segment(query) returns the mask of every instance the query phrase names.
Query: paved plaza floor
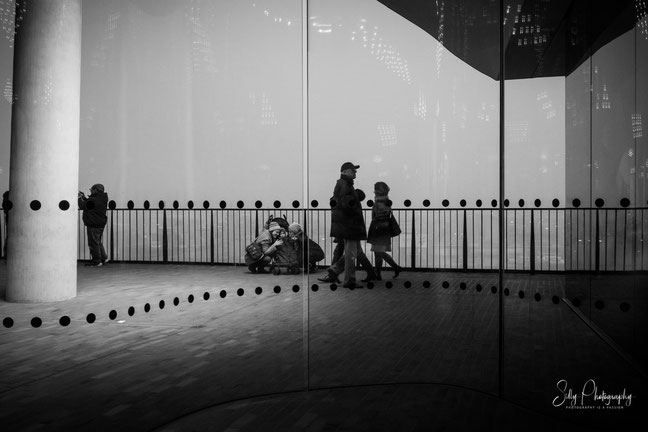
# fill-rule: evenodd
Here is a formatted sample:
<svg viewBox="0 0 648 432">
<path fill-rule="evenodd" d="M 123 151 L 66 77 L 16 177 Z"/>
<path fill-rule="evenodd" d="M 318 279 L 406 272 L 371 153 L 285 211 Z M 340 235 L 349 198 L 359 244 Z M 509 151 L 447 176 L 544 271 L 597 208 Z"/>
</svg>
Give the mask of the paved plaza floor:
<svg viewBox="0 0 648 432">
<path fill-rule="evenodd" d="M 627 276 L 604 283 L 598 276 L 507 274 L 501 282 L 497 273 L 404 272 L 395 280 L 385 271 L 385 279 L 353 291 L 315 280 L 323 275 L 251 275 L 246 267 L 197 265 L 112 263 L 100 268 L 78 266 L 77 298 L 45 304 L 17 304 L 0 300 L 0 419 L 5 431 L 111 430 L 172 431 L 200 430 L 229 431 L 303 430 L 316 431 L 520 430 L 632 430 L 631 423 L 647 420 L 648 382 L 645 371 L 646 306 L 642 276 Z M 6 288 L 6 262 L 0 262 L 0 295 Z"/>
</svg>

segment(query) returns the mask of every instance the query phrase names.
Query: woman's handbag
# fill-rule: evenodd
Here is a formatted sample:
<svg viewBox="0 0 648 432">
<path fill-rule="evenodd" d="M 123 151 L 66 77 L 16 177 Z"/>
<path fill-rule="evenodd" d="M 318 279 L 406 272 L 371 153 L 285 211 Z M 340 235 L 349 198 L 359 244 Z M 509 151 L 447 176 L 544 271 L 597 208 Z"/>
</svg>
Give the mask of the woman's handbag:
<svg viewBox="0 0 648 432">
<path fill-rule="evenodd" d="M 260 245 L 255 242 L 253 242 L 245 248 L 248 255 L 253 262 L 256 262 L 262 259 L 264 255 L 263 251 Z"/>
<path fill-rule="evenodd" d="M 391 237 L 395 237 L 401 234 L 401 229 L 398 223 L 393 214 L 393 213 L 390 212 L 389 225 L 389 230 Z"/>
</svg>

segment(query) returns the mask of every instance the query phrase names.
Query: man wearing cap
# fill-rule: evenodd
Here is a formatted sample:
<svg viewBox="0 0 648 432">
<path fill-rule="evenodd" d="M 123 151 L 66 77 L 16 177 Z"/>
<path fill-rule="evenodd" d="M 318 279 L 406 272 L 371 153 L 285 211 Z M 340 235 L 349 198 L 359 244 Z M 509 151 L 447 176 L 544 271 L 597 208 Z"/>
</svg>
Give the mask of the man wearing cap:
<svg viewBox="0 0 648 432">
<path fill-rule="evenodd" d="M 344 267 L 343 288 L 361 288 L 362 286 L 357 284 L 355 272 L 355 261 L 361 248 L 360 241 L 367 238 L 366 228 L 362 211 L 361 200 L 358 192 L 354 187 L 357 169 L 361 166 L 346 161 L 341 167 L 341 174 L 334 188 L 333 196 L 330 201 L 332 212 L 330 236 L 336 238 L 344 244 L 343 257 L 329 267 L 327 277 L 319 279 L 324 282 L 335 282 L 341 271 L 340 267 Z"/>
<path fill-rule="evenodd" d="M 79 208 L 83 210 L 82 219 L 87 230 L 88 244 L 92 260 L 91 262 L 86 264 L 86 266 L 101 266 L 105 264 L 108 258 L 102 242 L 102 237 L 104 228 L 107 222 L 107 213 L 108 196 L 102 184 L 95 184 L 90 189 L 91 195 L 87 198 L 84 193 L 79 190 L 78 199 Z"/>
</svg>

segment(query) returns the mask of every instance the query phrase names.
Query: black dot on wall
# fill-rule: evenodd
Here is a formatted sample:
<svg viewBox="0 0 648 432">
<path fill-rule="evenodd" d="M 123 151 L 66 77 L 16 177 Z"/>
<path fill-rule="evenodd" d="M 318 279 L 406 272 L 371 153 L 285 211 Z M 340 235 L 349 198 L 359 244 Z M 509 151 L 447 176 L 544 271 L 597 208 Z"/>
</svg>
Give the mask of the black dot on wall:
<svg viewBox="0 0 648 432">
<path fill-rule="evenodd" d="M 523 291 L 519 291 L 518 295 L 520 299 L 523 299 L 525 296 L 525 292 Z"/>
<path fill-rule="evenodd" d="M 335 208 L 337 205 L 337 201 L 333 199 L 332 198 L 329 202 L 331 208 Z"/>
<path fill-rule="evenodd" d="M 2 206 L 3 210 L 9 211 L 10 210 L 13 208 L 13 204 L 11 200 L 7 200 L 2 202 Z"/>
<path fill-rule="evenodd" d="M 311 287 L 311 289 L 313 292 L 317 292 L 319 290 L 319 286 L 317 284 L 313 284 Z"/>
<path fill-rule="evenodd" d="M 32 327 L 37 328 L 41 326 L 42 324 L 42 320 L 38 317 L 34 317 L 33 319 L 32 317 L 31 323 Z"/>
<path fill-rule="evenodd" d="M 159 309 L 162 309 L 160 310 L 164 309 L 165 305 L 165 304 L 164 300 L 160 300 L 159 305 Z"/>
<path fill-rule="evenodd" d="M 630 309 L 630 304 L 626 302 L 622 302 L 620 305 L 620 310 L 623 312 L 628 312 Z"/>
<path fill-rule="evenodd" d="M 519 207 L 524 207 L 525 203 L 524 199 L 520 199 L 518 203 Z"/>
<path fill-rule="evenodd" d="M 366 204 L 368 204 L 366 205 L 370 208 L 373 207 L 375 203 L 374 202 L 373 200 L 369 199 Z"/>
<path fill-rule="evenodd" d="M 407 288 L 411 288 L 412 284 L 410 281 L 405 281 L 404 283 L 404 287 Z"/>
<path fill-rule="evenodd" d="M 404 206 L 406 207 L 410 207 L 411 205 L 412 204 L 410 199 L 406 199 L 404 202 Z"/>
<path fill-rule="evenodd" d="M 507 199 L 505 199 L 504 202 L 504 206 L 508 208 L 510 204 L 510 201 Z"/>
<path fill-rule="evenodd" d="M 111 310 L 109 313 L 109 318 L 112 320 L 116 319 L 117 315 L 117 312 L 115 310 Z"/>
<path fill-rule="evenodd" d="M 482 287 L 481 284 L 477 284 L 476 287 L 475 286 L 477 292 L 481 292 L 482 291 Z"/>
<path fill-rule="evenodd" d="M 465 282 L 461 282 L 460 285 L 460 289 L 462 290 L 466 290 L 467 286 Z"/>
<path fill-rule="evenodd" d="M 148 210 L 149 208 L 150 210 L 150 202 L 147 200 L 145 200 L 143 204 L 144 209 Z"/>
<path fill-rule="evenodd" d="M 491 206 L 494 208 L 498 206 L 498 201 L 494 199 L 491 202 Z"/>
<path fill-rule="evenodd" d="M 110 200 L 108 204 L 108 208 L 112 210 L 115 210 L 116 208 L 116 202 L 114 200 Z"/>
<path fill-rule="evenodd" d="M 538 208 L 542 205 L 542 203 L 540 199 L 536 199 L 534 202 L 535 207 L 539 207 Z"/>
<path fill-rule="evenodd" d="M 494 294 L 496 294 L 498 290 L 499 289 L 495 286 L 492 286 L 491 288 L 491 292 Z"/>
<path fill-rule="evenodd" d="M 87 315 L 86 320 L 90 324 L 95 322 L 96 320 L 96 315 L 93 313 L 91 313 Z"/>
<path fill-rule="evenodd" d="M 442 206 L 444 207 L 448 207 L 449 205 L 449 200 L 445 199 L 442 202 Z"/>
<path fill-rule="evenodd" d="M 132 306 L 131 305 L 128 309 L 128 314 L 129 316 L 133 316 L 135 313 L 135 308 Z"/>
<path fill-rule="evenodd" d="M 577 208 L 580 207 L 581 203 L 580 199 L 576 198 L 574 199 L 573 199 L 572 203 L 573 207 Z"/>
<path fill-rule="evenodd" d="M 226 202 L 227 201 L 221 200 L 219 204 L 219 206 L 221 209 L 225 209 L 227 205 Z"/>
<path fill-rule="evenodd" d="M 460 205 L 461 207 L 465 207 L 467 204 L 466 200 L 465 199 L 461 199 L 460 201 Z"/>
<path fill-rule="evenodd" d="M 423 206 L 425 207 L 429 207 L 431 203 L 429 199 L 425 199 L 424 201 L 423 199 Z"/>
<path fill-rule="evenodd" d="M 393 286 L 392 282 L 391 281 L 387 281 L 389 282 L 386 282 L 385 286 L 387 289 L 391 289 Z"/>
<path fill-rule="evenodd" d="M 261 295 L 263 291 L 264 290 L 260 287 L 256 287 L 255 289 L 255 293 L 258 295 Z"/>
<path fill-rule="evenodd" d="M 559 297 L 555 295 L 552 298 L 552 303 L 554 304 L 558 304 L 560 301 Z"/>
<path fill-rule="evenodd" d="M 622 198 L 620 201 L 620 205 L 625 208 L 627 208 L 630 204 L 630 200 L 627 198 Z"/>
<path fill-rule="evenodd" d="M 35 211 L 39 210 L 41 207 L 41 205 L 40 201 L 36 200 L 32 200 L 30 203 L 30 208 Z M 88 204 L 90 204 L 93 202 L 89 201 Z"/>
<path fill-rule="evenodd" d="M 300 202 L 298 200 L 294 200 L 292 203 L 293 208 L 299 208 L 300 206 Z"/>
<path fill-rule="evenodd" d="M 504 294 L 505 296 L 509 296 L 510 295 L 510 291 L 509 288 L 505 288 L 504 290 Z"/>
<path fill-rule="evenodd" d="M 130 211 L 131 210 L 134 208 L 134 202 L 131 200 L 130 199 L 127 203 L 127 207 Z"/>
<path fill-rule="evenodd" d="M 158 204 L 158 208 L 160 209 L 164 209 L 165 208 L 165 204 L 163 200 L 160 200 Z"/>
<path fill-rule="evenodd" d="M 242 209 L 244 206 L 244 202 L 242 200 L 238 200 L 240 201 L 237 201 L 237 208 Z"/>
<path fill-rule="evenodd" d="M 481 199 L 477 199 L 479 200 L 476 200 L 476 205 L 477 207 L 481 207 L 482 205 L 483 204 Z"/>
<path fill-rule="evenodd" d="M 553 199 L 552 204 L 553 207 L 556 208 L 560 205 L 560 200 L 558 199 Z"/>
<path fill-rule="evenodd" d="M 330 290 L 332 291 L 336 291 L 337 289 L 337 284 L 333 283 L 334 284 L 330 284 Z"/>
<path fill-rule="evenodd" d="M 194 204 L 193 200 L 189 200 L 187 204 L 187 206 L 189 209 L 193 209 L 194 208 Z"/>
<path fill-rule="evenodd" d="M 177 210 L 179 207 L 179 202 L 176 200 L 174 200 L 172 206 L 173 204 L 173 208 Z"/>
<path fill-rule="evenodd" d="M 244 290 L 243 288 L 239 288 L 237 291 L 237 295 L 239 296 L 243 296 L 244 294 Z"/>
<path fill-rule="evenodd" d="M 151 307 L 149 303 L 147 303 L 144 305 L 144 309 L 145 313 L 148 313 L 150 311 Z"/>
<path fill-rule="evenodd" d="M 573 300 L 572 298 L 572 302 L 573 306 L 578 307 L 579 307 L 581 302 L 580 301 L 578 298 L 574 298 Z"/>
<path fill-rule="evenodd" d="M 210 298 L 210 294 L 209 292 L 205 292 L 203 295 L 203 299 L 206 301 L 208 301 Z"/>
<path fill-rule="evenodd" d="M 374 284 L 374 283 L 370 281 L 370 282 L 367 283 L 367 288 L 371 290 L 372 289 L 373 289 L 375 285 Z"/>
<path fill-rule="evenodd" d="M 66 200 L 61 200 L 59 203 L 59 208 L 64 211 L 68 210 L 70 207 L 70 205 L 68 201 Z"/>
<path fill-rule="evenodd" d="M 292 291 L 295 293 L 299 292 L 300 288 L 299 285 L 295 285 L 292 287 Z"/>
<path fill-rule="evenodd" d="M 179 304 L 179 298 L 177 297 L 176 296 L 173 300 L 173 304 L 174 306 L 178 306 Z"/>
<path fill-rule="evenodd" d="M 255 202 L 255 206 L 258 210 L 259 209 L 261 208 L 263 204 L 262 205 L 262 201 L 258 200 L 256 201 Z"/>
<path fill-rule="evenodd" d="M 449 283 L 448 281 L 444 281 L 442 284 L 442 286 L 444 289 L 448 289 L 449 287 Z"/>
<path fill-rule="evenodd" d="M 227 296 L 227 292 L 225 290 L 221 290 L 219 294 L 221 298 L 225 298 Z"/>
<path fill-rule="evenodd" d="M 281 287 L 279 286 L 275 286 L 273 289 L 274 293 L 279 294 L 281 291 Z"/>
<path fill-rule="evenodd" d="M 59 324 L 62 326 L 66 327 L 67 326 L 71 323 L 71 318 L 70 320 L 69 316 L 62 316 L 59 320 Z"/>
<path fill-rule="evenodd" d="M 538 302 L 541 301 L 542 297 L 541 294 L 537 293 L 534 295 L 534 299 Z"/>
<path fill-rule="evenodd" d="M 210 206 L 210 202 L 208 200 L 204 200 L 206 201 L 203 201 L 203 207 L 204 209 L 208 209 Z"/>
<path fill-rule="evenodd" d="M 193 294 L 190 294 L 188 297 L 188 301 L 189 303 L 193 303 L 195 298 Z"/>
<path fill-rule="evenodd" d="M 595 301 L 594 305 L 596 309 L 601 310 L 604 308 L 604 302 L 602 300 L 599 300 Z"/>
<path fill-rule="evenodd" d="M 426 281 L 423 282 L 423 287 L 425 288 L 429 288 L 431 287 L 431 283 L 430 282 L 426 280 Z"/>
<path fill-rule="evenodd" d="M 12 318 L 8 317 L 7 317 L 3 319 L 3 325 L 5 328 L 9 328 L 13 327 L 14 322 Z"/>
<path fill-rule="evenodd" d="M 311 205 L 313 208 L 317 208 L 319 205 L 318 201 L 317 200 L 313 200 L 311 201 Z"/>
<path fill-rule="evenodd" d="M 277 209 L 281 207 L 281 202 L 279 200 L 275 200 L 273 204 L 273 206 Z"/>
<path fill-rule="evenodd" d="M 605 203 L 603 199 L 599 198 L 595 200 L 595 203 L 596 207 L 600 208 L 604 206 Z"/>
</svg>

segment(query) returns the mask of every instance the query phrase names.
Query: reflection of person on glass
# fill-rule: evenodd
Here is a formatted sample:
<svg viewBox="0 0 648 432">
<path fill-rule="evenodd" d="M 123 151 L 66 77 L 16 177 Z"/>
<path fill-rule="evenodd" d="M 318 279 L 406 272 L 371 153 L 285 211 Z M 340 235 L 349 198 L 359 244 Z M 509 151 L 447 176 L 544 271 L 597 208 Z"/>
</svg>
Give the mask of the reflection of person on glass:
<svg viewBox="0 0 648 432">
<path fill-rule="evenodd" d="M 372 244 L 371 250 L 374 254 L 376 267 L 375 271 L 377 279 L 381 281 L 381 272 L 383 261 L 389 263 L 394 271 L 394 279 L 398 276 L 402 269 L 387 252 L 391 252 L 391 242 L 392 234 L 390 230 L 391 206 L 391 202 L 388 196 L 390 189 L 386 183 L 382 182 L 376 182 L 374 186 L 375 201 L 372 210 L 372 221 L 369 228 L 367 243 Z"/>
<path fill-rule="evenodd" d="M 367 238 L 365 225 L 360 198 L 354 186 L 357 170 L 360 166 L 346 161 L 341 167 L 341 175 L 336 184 L 331 200 L 332 214 L 330 235 L 344 243 L 343 257 L 328 268 L 328 276 L 319 280 L 326 282 L 333 282 L 337 280 L 336 276 L 341 273 L 340 266 L 344 268 L 343 286 L 347 288 L 362 288 L 356 282 L 355 263 L 360 247 L 360 241 Z"/>
<path fill-rule="evenodd" d="M 107 213 L 108 196 L 102 184 L 95 184 L 90 189 L 91 195 L 87 198 L 84 193 L 79 190 L 78 199 L 79 208 L 83 211 L 82 219 L 87 229 L 88 244 L 92 260 L 91 262 L 86 264 L 86 266 L 101 266 L 105 264 L 108 258 L 102 242 L 102 237 L 104 228 L 107 222 Z"/>
</svg>

